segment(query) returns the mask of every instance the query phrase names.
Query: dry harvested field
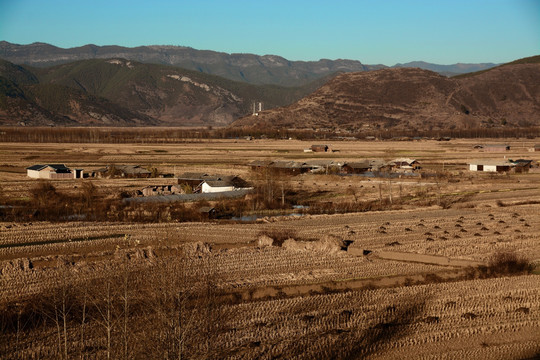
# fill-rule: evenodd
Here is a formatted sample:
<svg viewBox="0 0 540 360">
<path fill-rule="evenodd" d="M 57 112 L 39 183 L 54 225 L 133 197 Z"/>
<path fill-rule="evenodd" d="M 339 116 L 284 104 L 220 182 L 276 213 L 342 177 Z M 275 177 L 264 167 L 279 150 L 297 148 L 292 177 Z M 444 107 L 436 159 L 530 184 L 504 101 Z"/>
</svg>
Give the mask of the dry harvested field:
<svg viewBox="0 0 540 360">
<path fill-rule="evenodd" d="M 468 159 L 524 158 L 540 161 L 540 154 L 527 151 L 537 140 L 468 140 L 404 142 L 331 142 L 337 153 L 304 153 L 311 143 L 292 140 L 204 140 L 171 145 L 49 144 L 0 143 L 0 168 L 1 204 L 30 201 L 36 181 L 26 177 L 25 167 L 40 163 L 60 163 L 90 171 L 111 164 L 138 164 L 177 174 L 188 171 L 242 175 L 247 180 L 257 179 L 245 164 L 252 160 L 362 159 L 408 157 L 418 159 L 425 170 L 445 176 L 420 178 L 385 179 L 308 174 L 288 178 L 282 185 L 316 203 L 333 204 L 332 214 L 304 214 L 300 216 L 271 216 L 277 211 L 268 211 L 256 221 L 211 220 L 187 223 L 173 217 L 160 222 L 94 221 L 37 221 L 33 219 L 0 222 L 0 359 L 117 358 L 341 359 L 360 358 L 385 359 L 531 359 L 540 357 L 540 173 L 508 174 L 479 174 L 466 171 Z M 136 190 L 150 184 L 173 184 L 175 179 L 95 179 L 51 181 L 57 191 L 75 195 L 87 181 L 92 183 L 100 197 L 112 198 L 119 192 Z M 506 153 L 488 153 L 472 149 L 477 144 L 504 143 L 512 147 Z M 357 212 L 337 213 L 341 206 L 370 202 L 387 204 Z"/>
</svg>

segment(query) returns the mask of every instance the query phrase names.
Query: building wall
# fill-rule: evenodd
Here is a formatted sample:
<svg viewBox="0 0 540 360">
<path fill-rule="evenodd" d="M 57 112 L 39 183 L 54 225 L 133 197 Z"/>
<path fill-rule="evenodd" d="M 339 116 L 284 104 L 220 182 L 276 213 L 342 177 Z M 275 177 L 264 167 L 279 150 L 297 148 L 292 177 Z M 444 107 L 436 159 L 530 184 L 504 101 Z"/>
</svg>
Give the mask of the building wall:
<svg viewBox="0 0 540 360">
<path fill-rule="evenodd" d="M 233 191 L 234 189 L 234 187 L 232 186 L 220 187 L 212 187 L 207 184 L 208 183 L 203 183 L 202 188 L 202 193 L 213 193 L 229 191 Z"/>
<path fill-rule="evenodd" d="M 31 178 L 40 178 L 41 176 L 40 171 L 35 170 L 31 170 L 27 169 L 27 176 Z"/>
<path fill-rule="evenodd" d="M 39 171 L 27 169 L 27 176 L 31 178 L 42 179 L 71 179 L 76 178 L 77 172 L 63 173 L 57 173 L 50 168 L 47 167 Z M 83 176 L 83 172 L 82 170 L 78 171 L 81 179 Z"/>
<path fill-rule="evenodd" d="M 511 167 L 507 165 L 488 165 L 474 164 L 470 164 L 469 166 L 469 170 L 472 171 L 494 172 L 503 172 L 510 171 Z"/>
<path fill-rule="evenodd" d="M 52 179 L 73 179 L 74 177 L 75 176 L 71 173 L 56 173 L 51 171 L 47 175 L 46 173 L 47 178 Z"/>
</svg>

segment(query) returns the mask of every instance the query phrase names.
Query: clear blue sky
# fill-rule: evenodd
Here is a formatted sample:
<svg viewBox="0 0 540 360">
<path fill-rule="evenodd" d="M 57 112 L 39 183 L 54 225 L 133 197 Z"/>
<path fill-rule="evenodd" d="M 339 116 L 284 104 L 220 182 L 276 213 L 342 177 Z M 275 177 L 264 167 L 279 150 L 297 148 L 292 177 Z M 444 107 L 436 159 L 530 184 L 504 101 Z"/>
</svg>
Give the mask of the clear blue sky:
<svg viewBox="0 0 540 360">
<path fill-rule="evenodd" d="M 0 40 L 21 44 L 44 42 L 65 48 L 88 44 L 133 46 L 146 45 L 179 45 L 231 53 L 275 54 L 291 60 L 346 59 L 359 60 L 364 63 L 392 65 L 417 60 L 441 64 L 491 62 L 499 63 L 540 54 L 540 0 L 335 0 L 331 1 L 307 0 L 153 0 L 0 0 Z"/>
</svg>

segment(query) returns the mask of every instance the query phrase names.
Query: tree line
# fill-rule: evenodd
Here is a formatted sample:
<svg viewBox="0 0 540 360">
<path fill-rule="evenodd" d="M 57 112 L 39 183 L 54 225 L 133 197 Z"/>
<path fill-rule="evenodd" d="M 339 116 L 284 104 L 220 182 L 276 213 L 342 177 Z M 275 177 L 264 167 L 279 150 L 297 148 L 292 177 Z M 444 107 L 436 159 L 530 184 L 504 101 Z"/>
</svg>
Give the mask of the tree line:
<svg viewBox="0 0 540 360">
<path fill-rule="evenodd" d="M 438 130 L 420 129 L 402 130 L 389 128 L 385 129 L 370 129 L 359 131 L 351 131 L 344 133 L 337 129 L 267 129 L 245 128 L 215 128 L 210 127 L 194 129 L 188 128 L 78 128 L 34 127 L 30 128 L 20 127 L 2 127 L 0 131 L 0 142 L 64 143 L 157 144 L 169 144 L 191 142 L 196 142 L 213 139 L 233 139 L 247 137 L 278 139 L 320 140 L 329 139 L 352 138 L 363 139 L 371 137 L 384 140 L 399 138 L 423 137 L 437 139 L 446 137 L 459 138 L 535 138 L 540 136 L 540 127 L 502 127 Z"/>
</svg>

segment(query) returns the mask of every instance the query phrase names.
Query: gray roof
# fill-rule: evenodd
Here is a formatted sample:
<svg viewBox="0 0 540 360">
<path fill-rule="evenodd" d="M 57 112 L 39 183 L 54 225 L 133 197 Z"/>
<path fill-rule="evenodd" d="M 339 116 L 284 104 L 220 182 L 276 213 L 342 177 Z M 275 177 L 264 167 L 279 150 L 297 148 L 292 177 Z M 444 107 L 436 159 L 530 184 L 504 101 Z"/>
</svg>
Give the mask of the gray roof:
<svg viewBox="0 0 540 360">
<path fill-rule="evenodd" d="M 213 187 L 225 187 L 234 186 L 232 183 L 232 182 L 224 180 L 205 180 L 204 182 L 210 186 Z"/>
<path fill-rule="evenodd" d="M 203 181 L 212 187 L 223 187 L 232 186 L 236 188 L 245 188 L 249 187 L 249 185 L 246 181 L 241 178 L 237 176 L 225 176 L 216 180 L 205 180 Z"/>
<path fill-rule="evenodd" d="M 327 159 L 315 159 L 313 160 L 306 160 L 304 164 L 311 166 L 340 166 L 340 163 L 333 161 L 335 160 Z"/>
<path fill-rule="evenodd" d="M 370 164 L 368 160 L 364 160 L 366 161 L 354 162 L 349 162 L 344 165 L 354 169 L 365 169 L 370 168 Z"/>
</svg>

